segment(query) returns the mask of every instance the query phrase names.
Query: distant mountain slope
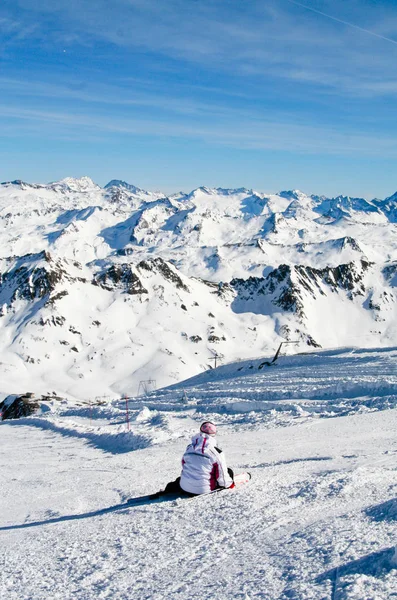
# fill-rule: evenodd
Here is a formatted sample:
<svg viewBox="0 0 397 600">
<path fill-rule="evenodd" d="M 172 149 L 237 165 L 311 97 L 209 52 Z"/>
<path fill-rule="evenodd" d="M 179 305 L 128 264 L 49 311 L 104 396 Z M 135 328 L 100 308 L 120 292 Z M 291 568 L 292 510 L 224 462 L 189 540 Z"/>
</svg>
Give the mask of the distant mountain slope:
<svg viewBox="0 0 397 600">
<path fill-rule="evenodd" d="M 215 352 L 226 361 L 272 353 L 283 340 L 298 341 L 300 349 L 310 346 L 334 347 L 341 345 L 375 346 L 397 344 L 396 306 L 397 266 L 397 194 L 383 200 L 340 197 L 309 196 L 296 190 L 267 194 L 247 189 L 199 188 L 189 193 L 180 193 L 167 197 L 160 192 L 151 193 L 123 181 L 113 180 L 103 189 L 87 177 L 78 179 L 68 178 L 46 185 L 16 181 L 0 184 L 0 361 L 4 370 L 0 395 L 33 391 L 85 398 L 103 394 L 136 393 L 141 380 L 154 379 L 157 386 L 173 383 L 210 367 Z"/>
</svg>

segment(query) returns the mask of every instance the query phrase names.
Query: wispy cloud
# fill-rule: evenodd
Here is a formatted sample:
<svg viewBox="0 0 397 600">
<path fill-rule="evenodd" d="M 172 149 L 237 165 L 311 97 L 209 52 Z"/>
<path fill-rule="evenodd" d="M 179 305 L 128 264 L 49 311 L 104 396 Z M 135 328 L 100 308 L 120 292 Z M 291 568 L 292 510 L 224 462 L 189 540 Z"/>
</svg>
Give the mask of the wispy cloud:
<svg viewBox="0 0 397 600">
<path fill-rule="evenodd" d="M 106 115 L 71 114 L 62 112 L 29 109 L 21 110 L 0 104 L 0 119 L 14 120 L 13 128 L 14 136 L 19 131 L 26 135 L 25 122 L 33 123 L 42 136 L 46 135 L 64 137 L 66 133 L 72 139 L 83 141 L 87 134 L 122 134 L 128 136 L 151 136 L 157 138 L 165 137 L 177 139 L 181 138 L 204 141 L 208 144 L 221 144 L 242 149 L 278 150 L 311 153 L 370 156 L 375 152 L 386 157 L 397 157 L 397 141 L 393 136 L 361 134 L 356 131 L 345 132 L 337 131 L 332 127 L 315 127 L 308 124 L 297 124 L 288 122 L 240 120 L 232 129 L 219 122 L 206 125 L 192 122 L 172 123 L 159 119 L 122 119 Z"/>
<path fill-rule="evenodd" d="M 0 48 L 3 55 L 3 61 L 5 57 L 4 54 L 9 47 L 15 46 L 37 34 L 39 28 L 36 23 L 19 21 L 17 18 L 10 18 L 5 16 L 1 17 L 1 12 L 0 15 Z"/>
<path fill-rule="evenodd" d="M 299 155 L 294 172 L 311 168 L 306 156 L 325 156 L 324 164 L 340 156 L 350 177 L 349 166 L 381 157 L 397 159 L 397 124 L 395 120 L 395 100 L 397 93 L 397 7 L 387 0 L 236 0 L 32 0 L 6 0 L 0 4 L 1 51 L 0 96 L 0 126 L 10 145 L 24 154 L 25 140 L 45 153 L 49 147 L 61 152 L 67 146 L 55 140 L 75 142 L 83 158 L 92 151 L 87 142 L 99 139 L 105 151 L 108 146 L 119 149 L 118 161 L 127 154 L 120 150 L 124 144 L 130 156 L 140 159 L 139 144 L 146 148 L 146 159 L 150 164 L 153 148 L 160 147 L 159 156 L 174 151 L 175 169 L 179 168 L 183 146 L 190 148 L 192 168 L 207 161 L 207 148 L 222 161 L 223 155 L 246 156 L 255 157 L 258 164 L 273 151 L 288 151 L 291 159 Z"/>
<path fill-rule="evenodd" d="M 106 105 L 124 107 L 141 107 L 152 108 L 173 113 L 188 115 L 231 115 L 245 112 L 253 118 L 260 115 L 260 111 L 236 110 L 226 105 L 212 101 L 206 101 L 184 95 L 173 94 L 169 91 L 163 90 L 159 93 L 160 85 L 152 86 L 146 91 L 139 90 L 136 84 L 113 85 L 104 83 L 96 83 L 84 84 L 80 81 L 69 81 L 67 85 L 53 82 L 35 81 L 34 86 L 30 81 L 0 76 L 0 89 L 5 93 L 12 94 L 18 98 L 42 98 L 48 101 L 52 99 L 65 100 L 75 100 L 90 104 Z M 230 92 L 213 88 L 202 88 L 211 92 L 247 99 L 248 95 Z M 152 82 L 143 81 L 139 82 L 144 89 Z M 191 84 L 188 91 L 192 90 Z"/>
<path fill-rule="evenodd" d="M 80 44 L 84 45 L 102 42 L 124 49 L 126 62 L 131 58 L 131 52 L 142 51 L 180 61 L 173 68 L 179 70 L 181 62 L 241 78 L 241 82 L 254 76 L 264 85 L 269 77 L 280 80 L 310 83 L 313 91 L 318 87 L 338 88 L 353 94 L 367 93 L 369 78 L 391 80 L 397 58 L 397 40 L 384 31 L 386 22 L 397 18 L 396 12 L 383 6 L 381 10 L 368 0 L 353 1 L 348 3 L 337 0 L 317 2 L 315 7 L 293 0 L 253 0 L 248 3 L 232 0 L 226 3 L 207 0 L 169 0 L 162 2 L 155 0 L 114 0 L 110 2 L 103 0 L 60 0 L 54 2 L 47 0 L 14 0 L 21 13 L 21 28 L 26 27 L 35 15 L 41 25 L 42 44 L 65 44 L 70 50 Z M 378 85 L 370 91 L 374 94 L 394 94 L 394 87 Z M 308 75 L 300 80 L 295 75 L 302 71 Z M 354 78 L 355 85 L 344 86 Z M 368 20 L 372 21 L 372 28 L 366 27 Z M 320 77 L 324 70 L 328 77 Z"/>
<path fill-rule="evenodd" d="M 194 86 L 189 86 L 189 90 L 182 86 L 171 91 L 161 89 L 162 84 L 158 85 L 143 80 L 123 85 L 104 83 L 95 83 L 83 84 L 78 81 L 69 80 L 67 85 L 61 82 L 36 81 L 33 87 L 29 81 L 12 78 L 0 77 L 0 85 L 4 107 L 7 101 L 13 108 L 13 114 L 28 114 L 39 109 L 40 114 L 83 114 L 98 115 L 98 119 L 104 118 L 129 120 L 134 119 L 168 123 L 171 137 L 173 128 L 176 132 L 181 125 L 210 126 L 217 131 L 221 127 L 230 131 L 240 128 L 244 122 L 244 127 L 253 128 L 264 122 L 270 122 L 311 125 L 321 128 L 324 118 L 312 114 L 310 106 L 301 108 L 299 112 L 288 105 L 279 107 L 275 105 L 267 108 L 254 97 L 237 93 L 235 98 L 231 92 L 233 102 L 221 95 L 212 93 L 208 94 L 200 88 L 198 94 L 192 93 Z M 361 118 L 357 118 L 353 110 L 345 109 L 344 114 L 339 110 L 338 129 L 356 133 L 358 128 L 364 134 Z M 311 75 L 300 72 L 295 75 L 301 79 Z M 389 126 L 385 115 L 385 123 L 389 132 Z"/>
<path fill-rule="evenodd" d="M 364 33 L 378 38 L 384 41 L 397 45 L 397 40 L 375 32 L 369 29 L 367 29 L 349 21 L 336 17 L 324 12 L 309 6 L 301 3 L 296 0 L 285 0 L 306 10 L 308 10 L 316 14 L 331 20 L 338 23 L 349 27 L 357 30 Z"/>
</svg>

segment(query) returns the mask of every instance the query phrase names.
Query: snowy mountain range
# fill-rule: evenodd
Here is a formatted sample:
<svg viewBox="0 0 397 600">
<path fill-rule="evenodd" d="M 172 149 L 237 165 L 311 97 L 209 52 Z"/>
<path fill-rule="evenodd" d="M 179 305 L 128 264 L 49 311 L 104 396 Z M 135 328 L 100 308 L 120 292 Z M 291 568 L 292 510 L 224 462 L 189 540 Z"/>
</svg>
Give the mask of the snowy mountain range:
<svg viewBox="0 0 397 600">
<path fill-rule="evenodd" d="M 383 200 L 362 198 L 309 196 L 297 190 L 268 194 L 247 189 L 199 188 L 191 192 L 169 195 L 149 192 L 115 179 L 102 188 L 87 177 L 79 179 L 68 178 L 46 185 L 16 181 L 0 184 L 0 364 L 2 371 L 0 399 L 12 393 L 31 391 L 82 399 L 104 396 L 136 395 L 141 381 L 151 381 L 153 388 L 171 384 L 209 369 L 216 354 L 225 362 L 254 357 L 272 356 L 282 340 L 296 342 L 293 352 L 344 346 L 377 347 L 397 344 L 396 306 L 397 266 L 397 193 Z"/>
</svg>

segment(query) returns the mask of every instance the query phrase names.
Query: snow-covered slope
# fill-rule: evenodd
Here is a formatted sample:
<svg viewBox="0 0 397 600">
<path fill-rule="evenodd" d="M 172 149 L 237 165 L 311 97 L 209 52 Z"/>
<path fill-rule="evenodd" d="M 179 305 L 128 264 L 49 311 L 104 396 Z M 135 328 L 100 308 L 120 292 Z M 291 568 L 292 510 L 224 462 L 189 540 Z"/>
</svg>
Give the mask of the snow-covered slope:
<svg viewBox="0 0 397 600">
<path fill-rule="evenodd" d="M 172 387 L 129 401 L 129 430 L 126 420 L 126 402 L 102 399 L 101 405 L 75 405 L 59 400 L 44 402 L 41 415 L 0 423 L 0 466 L 2 477 L 0 500 L 0 597 L 9 600 L 59 598 L 63 600 L 120 599 L 230 600 L 234 599 L 295 600 L 390 600 L 396 596 L 397 559 L 396 555 L 397 485 L 396 457 L 397 395 L 396 348 L 363 350 L 321 351 L 283 358 L 276 368 L 255 360 L 229 364 Z M 218 423 L 218 443 L 223 447 L 229 465 L 237 472 L 250 470 L 253 479 L 247 486 L 201 497 L 154 504 L 144 500 L 131 507 L 126 500 L 156 491 L 179 474 L 181 454 L 202 420 L 210 418 Z"/>
<path fill-rule="evenodd" d="M 274 353 L 281 341 L 297 341 L 294 351 L 312 346 L 332 347 L 350 345 L 373 347 L 397 344 L 396 307 L 397 238 L 396 197 L 369 201 L 358 198 L 310 196 L 295 190 L 272 195 L 247 189 L 201 188 L 167 197 L 160 192 L 152 193 L 115 179 L 102 189 L 86 176 L 80 179 L 67 178 L 47 185 L 17 181 L 0 184 L 0 360 L 3 371 L 0 395 L 30 391 L 84 399 L 101 395 L 137 394 L 140 381 L 155 380 L 158 388 L 206 370 L 217 353 L 224 362 Z"/>
</svg>

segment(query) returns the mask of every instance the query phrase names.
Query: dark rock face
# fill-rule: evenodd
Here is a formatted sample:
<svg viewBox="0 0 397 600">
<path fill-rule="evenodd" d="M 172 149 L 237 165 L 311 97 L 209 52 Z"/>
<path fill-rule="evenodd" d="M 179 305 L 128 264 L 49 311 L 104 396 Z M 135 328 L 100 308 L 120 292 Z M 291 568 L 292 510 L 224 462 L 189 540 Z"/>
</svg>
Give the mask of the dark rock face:
<svg viewBox="0 0 397 600">
<path fill-rule="evenodd" d="M 336 292 L 341 289 L 347 293 L 347 297 L 351 300 L 356 296 L 364 296 L 366 290 L 363 281 L 363 274 L 369 268 L 370 264 L 362 259 L 359 264 L 353 263 L 343 264 L 336 267 L 327 267 L 323 269 L 317 269 L 310 267 L 298 265 L 294 267 L 299 284 L 304 288 L 315 298 L 316 294 L 327 295 L 319 284 L 325 284 L 332 292 Z"/>
<path fill-rule="evenodd" d="M 62 327 L 66 320 L 65 317 L 57 315 L 52 315 L 51 317 L 44 319 L 41 316 L 37 323 L 41 326 L 43 327 L 48 326 L 53 326 L 57 327 L 58 326 Z"/>
<path fill-rule="evenodd" d="M 11 306 L 16 300 L 21 298 L 30 301 L 41 299 L 46 297 L 50 298 L 50 294 L 54 291 L 58 283 L 66 276 L 66 272 L 59 261 L 53 261 L 48 252 L 42 252 L 38 254 L 30 254 L 22 257 L 17 260 L 13 267 L 4 273 L 0 275 L 0 303 L 4 303 Z"/>
<path fill-rule="evenodd" d="M 359 245 L 355 239 L 349 236 L 345 237 L 341 239 L 341 244 L 342 248 L 349 247 L 358 252 L 362 252 L 362 251 Z"/>
<path fill-rule="evenodd" d="M 114 265 L 102 273 L 96 275 L 92 283 L 101 287 L 109 291 L 112 291 L 116 289 L 122 289 L 126 294 L 134 295 L 147 294 L 148 292 L 143 286 L 139 278 L 132 270 L 130 265 L 124 263 L 120 265 Z"/>
<path fill-rule="evenodd" d="M 278 268 L 270 272 L 265 278 L 251 277 L 247 280 L 233 279 L 230 283 L 232 287 L 236 289 L 239 301 L 259 300 L 261 296 L 267 296 L 273 305 L 277 306 L 289 312 L 294 312 L 300 316 L 303 316 L 303 305 L 299 288 L 293 282 L 291 278 L 291 267 L 287 265 L 280 265 Z"/>
<path fill-rule="evenodd" d="M 168 265 L 165 261 L 160 258 L 157 258 L 153 261 L 158 271 L 162 274 L 164 278 L 171 282 L 175 284 L 177 288 L 182 289 L 187 292 L 189 291 L 188 287 L 184 284 L 182 280 Z"/>
<path fill-rule="evenodd" d="M 285 311 L 297 314 L 301 319 L 304 315 L 303 291 L 307 292 L 315 298 L 319 295 L 326 295 L 327 288 L 332 292 L 344 291 L 351 301 L 356 296 L 365 296 L 366 290 L 363 281 L 363 275 L 372 264 L 363 259 L 357 263 L 352 262 L 334 267 L 327 267 L 323 269 L 316 269 L 312 267 L 303 265 L 291 266 L 283 264 L 269 273 L 265 278 L 251 277 L 247 280 L 233 279 L 230 284 L 237 291 L 237 297 L 239 301 L 259 300 L 261 296 L 266 296 L 271 303 Z"/>
<path fill-rule="evenodd" d="M 287 265 L 279 265 L 281 266 L 269 273 L 267 277 L 267 285 L 262 293 L 268 293 L 273 294 L 279 287 L 280 289 L 279 297 L 273 300 L 273 304 L 289 312 L 294 312 L 303 317 L 303 304 L 301 300 L 301 294 L 299 289 L 293 282 L 291 278 L 291 267 Z"/>
<path fill-rule="evenodd" d="M 40 404 L 34 399 L 34 395 L 30 393 L 26 393 L 19 396 L 12 395 L 7 397 L 4 401 L 0 403 L 0 412 L 2 416 L 2 420 L 11 419 L 16 419 L 28 416 L 35 413 L 40 408 Z"/>
<path fill-rule="evenodd" d="M 47 302 L 46 305 L 53 305 L 59 300 L 64 297 L 68 295 L 68 293 L 66 290 L 62 290 L 56 294 L 51 296 Z"/>
<path fill-rule="evenodd" d="M 138 263 L 137 268 L 141 270 L 152 271 L 153 271 L 153 266 L 151 262 L 143 260 Z"/>
<path fill-rule="evenodd" d="M 124 201 L 128 201 L 129 200 L 129 196 L 128 195 L 123 189 L 118 187 L 112 186 L 109 190 L 109 202 L 114 203 L 120 203 Z"/>
<path fill-rule="evenodd" d="M 182 280 L 169 266 L 164 260 L 159 257 L 149 261 L 141 261 L 137 266 L 138 269 L 143 269 L 149 271 L 155 270 L 160 273 L 166 280 L 171 282 L 175 284 L 177 288 L 182 289 L 185 291 L 189 292 L 188 287 L 184 284 Z"/>
<path fill-rule="evenodd" d="M 213 334 L 210 334 L 208 337 L 208 342 L 212 343 L 216 343 L 222 341 L 226 341 L 226 337 L 224 336 L 220 337 Z"/>
</svg>

